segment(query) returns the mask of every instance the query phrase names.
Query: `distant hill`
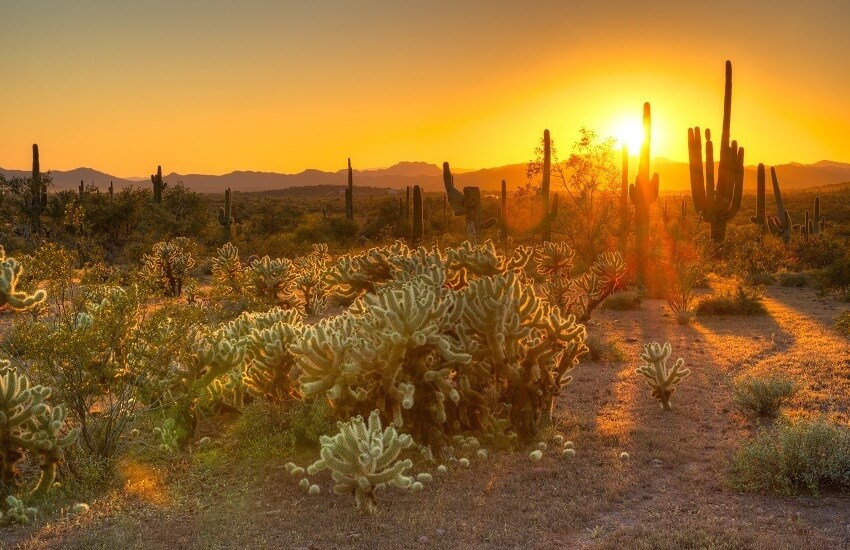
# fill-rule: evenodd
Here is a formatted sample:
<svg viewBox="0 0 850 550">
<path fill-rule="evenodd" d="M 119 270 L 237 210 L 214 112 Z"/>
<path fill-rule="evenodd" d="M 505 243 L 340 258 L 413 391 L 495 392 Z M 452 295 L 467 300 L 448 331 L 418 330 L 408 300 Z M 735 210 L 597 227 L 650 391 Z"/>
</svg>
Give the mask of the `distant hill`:
<svg viewBox="0 0 850 550">
<path fill-rule="evenodd" d="M 346 185 L 346 169 L 331 172 L 309 169 L 296 174 L 285 174 L 269 172 L 239 171 L 218 175 L 168 173 L 163 178 L 168 182 L 180 182 L 195 191 L 205 193 L 220 192 L 227 188 L 243 191 L 259 191 L 311 186 Z M 355 186 L 383 188 L 401 188 L 418 184 L 426 191 L 439 191 L 443 189 L 440 165 L 423 162 L 401 162 L 387 168 L 354 170 Z M 775 166 L 783 191 L 820 187 L 850 181 L 850 164 L 825 160 L 812 164 L 791 163 Z M 526 164 L 515 164 L 498 167 L 472 170 L 455 170 L 456 186 L 477 186 L 486 191 L 497 191 L 503 178 L 511 190 L 526 183 Z M 51 171 L 54 183 L 53 190 L 76 189 L 81 180 L 104 189 L 108 188 L 110 180 L 118 190 L 131 185 L 138 187 L 150 185 L 145 177 L 120 178 L 89 168 L 78 168 L 70 171 Z M 662 192 L 684 192 L 689 190 L 689 171 L 687 163 L 655 158 L 651 169 L 659 173 Z M 752 192 L 756 186 L 756 166 L 747 166 L 745 173 L 745 192 Z M 29 176 L 29 171 L 0 169 L 0 173 L 7 178 Z M 630 179 L 634 178 L 638 160 L 633 158 Z"/>
</svg>

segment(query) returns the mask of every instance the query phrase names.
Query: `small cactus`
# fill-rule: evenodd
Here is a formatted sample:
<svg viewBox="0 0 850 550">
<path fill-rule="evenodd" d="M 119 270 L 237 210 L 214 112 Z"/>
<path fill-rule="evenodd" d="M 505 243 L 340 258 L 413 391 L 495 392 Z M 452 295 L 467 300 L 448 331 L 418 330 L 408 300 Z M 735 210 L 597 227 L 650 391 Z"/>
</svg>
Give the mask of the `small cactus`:
<svg viewBox="0 0 850 550">
<path fill-rule="evenodd" d="M 644 351 L 640 356 L 646 363 L 635 371 L 644 376 L 647 384 L 652 389 L 652 397 L 660 401 L 663 410 L 671 410 L 670 399 L 681 379 L 688 375 L 690 371 L 684 368 L 684 360 L 679 357 L 672 368 L 668 368 L 666 363 L 672 352 L 671 344 L 667 343 L 663 345 L 655 342 L 644 345 Z"/>
</svg>

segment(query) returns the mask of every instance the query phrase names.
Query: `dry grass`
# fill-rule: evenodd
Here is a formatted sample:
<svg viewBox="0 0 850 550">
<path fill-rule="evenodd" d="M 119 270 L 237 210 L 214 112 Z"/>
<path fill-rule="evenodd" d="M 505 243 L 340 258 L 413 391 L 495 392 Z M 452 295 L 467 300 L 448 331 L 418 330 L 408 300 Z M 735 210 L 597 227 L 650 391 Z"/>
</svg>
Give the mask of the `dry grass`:
<svg viewBox="0 0 850 550">
<path fill-rule="evenodd" d="M 623 351 L 626 363 L 584 362 L 574 372 L 574 380 L 558 403 L 556 432 L 575 442 L 576 457 L 567 459 L 551 448 L 538 463 L 531 463 L 526 452 L 498 455 L 436 477 L 420 494 L 387 489 L 379 495 L 381 511 L 374 519 L 358 516 L 349 499 L 332 495 L 329 476 L 313 477 L 323 490 L 319 496 L 307 496 L 283 468 L 290 458 L 246 461 L 233 449 L 213 449 L 182 458 L 156 481 L 138 495 L 124 490 L 92 503 L 92 512 L 83 518 L 61 519 L 31 529 L 9 528 L 0 535 L 7 548 L 297 548 L 569 548 L 836 548 L 845 543 L 850 497 L 839 494 L 794 499 L 734 491 L 728 482 L 729 460 L 743 439 L 751 437 L 759 425 L 734 405 L 732 388 L 735 378 L 785 372 L 796 380 L 800 388 L 784 409 L 792 417 L 828 416 L 835 421 L 850 424 L 850 342 L 830 329 L 840 304 L 817 297 L 814 289 L 773 287 L 766 291 L 764 303 L 769 315 L 731 318 L 705 317 L 686 327 L 663 315 L 663 301 L 646 299 L 641 310 L 600 312 L 590 330 Z M 663 412 L 634 371 L 643 341 L 671 341 L 675 357 L 683 357 L 691 373 L 678 387 L 672 412 Z M 309 452 L 293 458 L 303 465 L 315 458 Z M 147 490 L 164 498 L 146 498 Z M 617 458 L 625 450 L 629 460 Z"/>
</svg>

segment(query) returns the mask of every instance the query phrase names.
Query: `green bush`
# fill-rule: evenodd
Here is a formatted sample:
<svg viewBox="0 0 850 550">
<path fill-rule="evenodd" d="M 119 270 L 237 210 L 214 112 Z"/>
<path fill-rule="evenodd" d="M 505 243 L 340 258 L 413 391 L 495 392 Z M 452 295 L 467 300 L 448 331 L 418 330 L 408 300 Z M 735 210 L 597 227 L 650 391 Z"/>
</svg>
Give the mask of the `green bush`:
<svg viewBox="0 0 850 550">
<path fill-rule="evenodd" d="M 585 345 L 589 348 L 585 356 L 593 361 L 608 362 L 622 362 L 626 361 L 626 356 L 622 349 L 614 343 L 605 340 L 596 334 L 589 334 L 585 341 Z"/>
<path fill-rule="evenodd" d="M 756 289 L 739 286 L 735 291 L 725 291 L 718 295 L 705 298 L 699 302 L 696 308 L 696 313 L 700 315 L 749 315 L 764 314 L 767 312 L 762 302 L 761 294 Z"/>
<path fill-rule="evenodd" d="M 778 277 L 779 284 L 784 287 L 805 287 L 809 285 L 810 279 L 808 273 L 802 272 L 781 272 Z"/>
<path fill-rule="evenodd" d="M 238 452 L 242 457 L 264 460 L 292 455 L 301 447 L 315 447 L 318 443 L 320 436 L 332 433 L 336 427 L 331 419 L 331 411 L 326 402 L 320 400 L 281 404 L 259 399 L 245 407 L 235 425 L 234 434 Z"/>
<path fill-rule="evenodd" d="M 635 290 L 624 290 L 610 295 L 601 305 L 601 309 L 616 311 L 635 310 L 640 309 L 642 300 L 641 294 Z"/>
<path fill-rule="evenodd" d="M 838 315 L 834 323 L 834 328 L 842 335 L 850 339 L 850 310 L 845 310 Z"/>
<path fill-rule="evenodd" d="M 818 493 L 823 489 L 850 489 L 850 428 L 820 420 L 806 420 L 793 423 L 783 423 L 773 428 L 760 431 L 756 437 L 744 443 L 732 459 L 732 484 L 740 489 L 751 491 L 770 491 L 790 495 L 802 492 Z"/>
<path fill-rule="evenodd" d="M 734 389 L 734 401 L 740 406 L 751 411 L 760 417 L 773 418 L 777 417 L 784 402 L 794 395 L 798 389 L 796 383 L 789 378 L 781 375 L 762 378 L 746 377 L 736 382 Z"/>
</svg>

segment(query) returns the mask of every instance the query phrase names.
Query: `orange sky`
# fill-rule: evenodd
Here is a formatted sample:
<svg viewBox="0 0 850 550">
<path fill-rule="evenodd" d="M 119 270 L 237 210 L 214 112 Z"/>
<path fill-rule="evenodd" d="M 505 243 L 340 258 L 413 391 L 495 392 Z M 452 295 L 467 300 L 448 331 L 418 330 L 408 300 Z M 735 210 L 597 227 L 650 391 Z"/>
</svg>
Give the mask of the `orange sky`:
<svg viewBox="0 0 850 550">
<path fill-rule="evenodd" d="M 653 155 L 686 160 L 686 127 L 697 124 L 720 129 L 724 59 L 732 59 L 735 72 L 732 133 L 745 147 L 747 164 L 850 159 L 850 3 L 845 0 L 796 2 L 786 0 L 712 3 L 599 1 L 576 7 L 565 1 L 512 2 L 499 0 L 408 2 L 317 0 L 312 2 L 187 0 L 175 7 L 165 0 L 129 3 L 100 0 L 4 2 L 0 10 L 0 122 L 0 167 L 24 169 L 30 165 L 30 143 L 40 143 L 43 169 L 68 169 L 85 165 L 120 176 L 146 176 L 160 163 L 166 172 L 224 173 L 235 170 L 295 172 L 308 168 L 342 169 L 348 156 L 360 168 L 386 166 L 401 160 L 450 161 L 454 166 L 473 168 L 528 161 L 543 129 L 549 127 L 564 156 L 582 124 L 608 135 L 623 124 L 639 124 L 642 102 L 653 103 Z"/>
</svg>

